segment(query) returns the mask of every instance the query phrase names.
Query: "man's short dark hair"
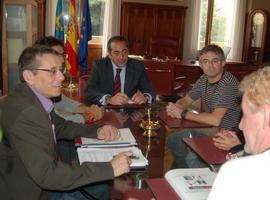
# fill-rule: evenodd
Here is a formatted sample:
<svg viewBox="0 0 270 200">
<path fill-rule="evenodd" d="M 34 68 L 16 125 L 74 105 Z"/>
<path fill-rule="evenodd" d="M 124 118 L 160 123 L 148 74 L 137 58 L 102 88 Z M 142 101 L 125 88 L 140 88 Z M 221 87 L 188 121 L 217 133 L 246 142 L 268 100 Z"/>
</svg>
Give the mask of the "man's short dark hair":
<svg viewBox="0 0 270 200">
<path fill-rule="evenodd" d="M 219 59 L 223 61 L 225 61 L 225 56 L 223 51 L 222 48 L 217 45 L 213 44 L 209 44 L 211 45 L 208 45 L 203 48 L 199 51 L 199 58 L 204 54 L 206 54 L 208 52 L 212 52 L 219 56 Z"/>
<path fill-rule="evenodd" d="M 51 47 L 56 46 L 61 46 L 64 50 L 64 46 L 63 42 L 52 36 L 46 36 L 42 38 L 41 38 L 37 40 L 36 39 L 35 45 L 43 45 Z"/>
<path fill-rule="evenodd" d="M 23 51 L 20 56 L 18 61 L 19 73 L 20 80 L 23 82 L 25 81 L 23 77 L 23 71 L 28 70 L 33 70 L 33 73 L 35 74 L 38 73 L 34 70 L 32 69 L 36 69 L 40 64 L 37 58 L 37 56 L 41 56 L 45 54 L 50 54 L 58 56 L 60 56 L 60 54 L 56 51 L 50 47 L 42 45 L 33 45 L 35 46 L 28 47 L 25 49 Z"/>
<path fill-rule="evenodd" d="M 111 43 L 114 42 L 125 42 L 128 49 L 129 46 L 128 41 L 124 36 L 117 35 L 119 36 L 114 36 L 110 38 L 107 44 L 107 51 L 110 52 L 111 52 L 112 48 L 111 50 Z"/>
</svg>

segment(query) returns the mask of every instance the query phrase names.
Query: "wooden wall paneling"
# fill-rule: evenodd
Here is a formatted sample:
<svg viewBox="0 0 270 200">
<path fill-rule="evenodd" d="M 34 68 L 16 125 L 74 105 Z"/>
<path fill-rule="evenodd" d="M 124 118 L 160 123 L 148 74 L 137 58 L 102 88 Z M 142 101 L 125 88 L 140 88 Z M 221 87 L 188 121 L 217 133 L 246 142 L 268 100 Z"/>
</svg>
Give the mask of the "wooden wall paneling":
<svg viewBox="0 0 270 200">
<path fill-rule="evenodd" d="M 182 58 L 183 52 L 183 41 L 184 35 L 185 29 L 184 31 L 185 23 L 185 19 L 186 7 L 172 6 L 165 6 L 167 7 L 160 6 L 157 10 L 157 18 L 156 22 L 157 24 L 154 35 L 159 36 L 167 36 L 179 39 L 179 50 L 178 54 L 180 58 Z"/>
<path fill-rule="evenodd" d="M 154 26 L 154 12 L 151 6 L 148 6 L 144 4 L 138 4 L 130 3 L 128 4 L 124 3 L 122 9 L 122 27 L 121 33 L 129 40 L 130 48 L 130 53 L 133 54 L 138 55 L 142 55 L 147 54 L 147 50 L 149 46 L 149 40 L 148 40 L 152 34 Z"/>
<path fill-rule="evenodd" d="M 137 55 L 148 55 L 150 47 L 149 41 L 152 36 L 165 36 L 174 37 L 179 39 L 180 49 L 179 58 L 182 58 L 183 39 L 184 35 L 185 17 L 185 11 L 187 7 L 177 6 L 172 6 L 152 4 L 148 4 L 129 2 L 122 2 L 121 29 L 121 35 L 125 36 L 129 40 L 130 46 L 130 53 Z"/>
<path fill-rule="evenodd" d="M 93 67 L 93 63 L 96 59 L 100 59 L 102 56 L 102 44 L 91 44 L 89 45 L 88 43 L 88 73 L 91 73 Z"/>
<path fill-rule="evenodd" d="M 38 28 L 37 37 L 40 38 L 44 37 L 45 35 L 45 12 L 46 4 L 46 0 L 36 0 L 38 4 L 38 16 L 39 16 L 37 20 L 38 20 Z"/>
</svg>

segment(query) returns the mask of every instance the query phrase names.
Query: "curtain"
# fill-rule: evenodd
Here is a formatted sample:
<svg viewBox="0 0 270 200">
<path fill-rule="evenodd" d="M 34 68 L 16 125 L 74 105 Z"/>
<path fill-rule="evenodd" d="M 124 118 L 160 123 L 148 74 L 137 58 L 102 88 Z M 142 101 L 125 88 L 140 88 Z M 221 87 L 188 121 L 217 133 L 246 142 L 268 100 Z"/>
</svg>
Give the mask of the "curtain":
<svg viewBox="0 0 270 200">
<path fill-rule="evenodd" d="M 185 30 L 185 37 L 184 44 L 183 59 L 186 60 L 194 60 L 196 59 L 198 50 L 197 49 L 198 45 L 198 41 L 199 37 L 198 38 L 199 33 L 200 15 L 200 1 L 196 0 L 190 0 L 188 5 L 189 9 L 190 12 L 187 12 Z"/>
<path fill-rule="evenodd" d="M 103 48 L 102 55 L 104 58 L 107 54 L 107 42 L 112 36 L 121 34 L 120 33 L 120 27 L 121 9 L 121 0 L 105 0 L 105 11 L 104 15 L 103 34 Z"/>
<path fill-rule="evenodd" d="M 233 16 L 232 29 L 231 34 L 229 38 L 230 38 L 227 45 L 231 47 L 231 50 L 228 56 L 228 59 L 231 60 L 236 61 L 240 61 L 242 60 L 243 44 L 245 24 L 246 3 L 246 0 L 238 0 L 233 2 L 235 2 L 235 4 L 233 8 Z"/>
</svg>

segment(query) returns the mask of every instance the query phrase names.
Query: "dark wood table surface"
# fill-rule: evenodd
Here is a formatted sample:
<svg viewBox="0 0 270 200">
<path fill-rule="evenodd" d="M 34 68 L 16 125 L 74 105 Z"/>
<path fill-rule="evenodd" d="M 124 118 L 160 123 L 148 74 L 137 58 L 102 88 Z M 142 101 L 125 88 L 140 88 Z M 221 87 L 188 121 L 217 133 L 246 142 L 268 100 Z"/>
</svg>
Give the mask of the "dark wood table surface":
<svg viewBox="0 0 270 200">
<path fill-rule="evenodd" d="M 130 128 L 130 129 L 136 140 L 138 145 L 138 148 L 142 150 L 143 154 L 148 158 L 149 164 L 145 170 L 149 177 L 154 178 L 163 177 L 163 169 L 164 151 L 166 131 L 163 125 L 157 132 L 157 136 L 150 138 L 143 136 L 144 130 L 138 126 L 143 118 L 145 118 L 145 109 L 138 109 L 140 110 L 129 111 L 130 113 L 123 111 L 118 111 L 114 110 L 104 114 L 104 118 L 95 123 L 102 124 L 109 124 L 114 125 L 118 128 Z"/>
<path fill-rule="evenodd" d="M 148 166 L 145 168 L 133 170 L 127 174 L 120 177 L 115 178 L 111 184 L 112 186 L 111 195 L 111 199 L 127 199 L 131 197 L 135 197 L 141 199 L 150 199 L 154 196 L 147 186 L 145 180 L 149 178 L 162 178 L 164 175 L 164 158 L 166 129 L 162 124 L 161 128 L 155 132 L 157 132 L 157 136 L 150 138 L 143 136 L 144 130 L 138 126 L 143 118 L 145 118 L 146 113 L 145 109 L 109 109 L 105 114 L 103 118 L 95 123 L 100 124 L 110 124 L 115 126 L 118 128 L 129 128 L 134 136 L 137 142 L 137 147 L 142 151 L 144 155 L 148 160 Z"/>
</svg>

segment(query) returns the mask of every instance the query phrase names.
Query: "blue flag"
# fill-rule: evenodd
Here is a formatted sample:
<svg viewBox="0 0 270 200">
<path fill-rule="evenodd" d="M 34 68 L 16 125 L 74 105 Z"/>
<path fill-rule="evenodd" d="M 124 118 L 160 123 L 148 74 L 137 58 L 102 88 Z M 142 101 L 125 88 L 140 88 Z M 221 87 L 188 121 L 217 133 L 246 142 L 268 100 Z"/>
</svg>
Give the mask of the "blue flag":
<svg viewBox="0 0 270 200">
<path fill-rule="evenodd" d="M 56 38 L 64 43 L 64 27 L 63 10 L 63 0 L 58 0 L 57 5 L 56 11 L 55 26 L 55 36 Z"/>
<path fill-rule="evenodd" d="M 88 67 L 88 62 L 87 64 L 88 58 L 88 41 L 92 39 L 92 26 L 91 21 L 90 10 L 88 0 L 84 0 L 83 13 L 82 21 L 81 26 L 79 42 L 78 59 L 79 64 L 81 67 L 83 71 L 87 71 Z"/>
</svg>

